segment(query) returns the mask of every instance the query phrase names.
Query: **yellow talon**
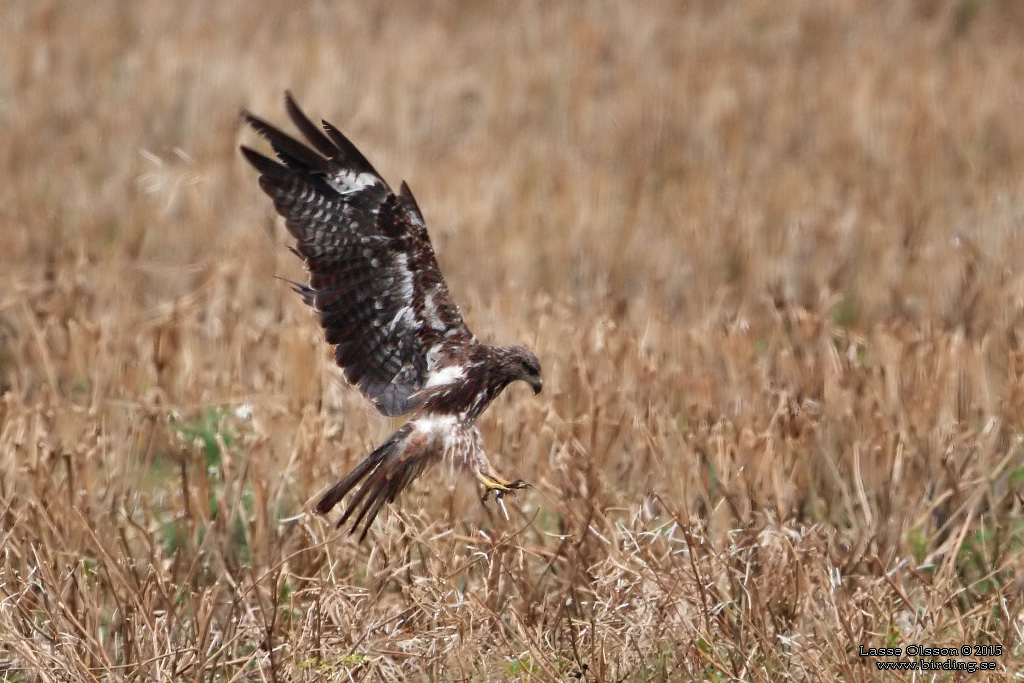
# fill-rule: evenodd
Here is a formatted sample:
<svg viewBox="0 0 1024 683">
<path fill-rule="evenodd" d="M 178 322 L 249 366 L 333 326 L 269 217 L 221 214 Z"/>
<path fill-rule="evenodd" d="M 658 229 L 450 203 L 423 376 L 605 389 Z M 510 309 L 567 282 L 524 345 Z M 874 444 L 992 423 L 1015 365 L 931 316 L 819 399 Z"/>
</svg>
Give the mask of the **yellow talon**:
<svg viewBox="0 0 1024 683">
<path fill-rule="evenodd" d="M 521 478 L 510 482 L 488 476 L 482 473 L 478 473 L 477 477 L 485 487 L 485 491 L 481 501 L 485 503 L 489 495 L 493 490 L 496 501 L 500 501 L 504 495 L 512 491 L 524 488 L 528 485 Z"/>
</svg>

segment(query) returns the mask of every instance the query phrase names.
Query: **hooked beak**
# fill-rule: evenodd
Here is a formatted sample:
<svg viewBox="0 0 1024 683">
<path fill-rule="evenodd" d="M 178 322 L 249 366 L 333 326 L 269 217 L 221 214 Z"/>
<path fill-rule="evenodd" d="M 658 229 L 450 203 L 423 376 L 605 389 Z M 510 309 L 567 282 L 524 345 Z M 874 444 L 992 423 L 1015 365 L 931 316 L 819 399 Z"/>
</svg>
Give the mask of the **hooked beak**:
<svg viewBox="0 0 1024 683">
<path fill-rule="evenodd" d="M 527 380 L 529 384 L 533 389 L 535 395 L 540 393 L 542 389 L 542 378 L 538 375 L 537 376 L 531 377 Z"/>
</svg>

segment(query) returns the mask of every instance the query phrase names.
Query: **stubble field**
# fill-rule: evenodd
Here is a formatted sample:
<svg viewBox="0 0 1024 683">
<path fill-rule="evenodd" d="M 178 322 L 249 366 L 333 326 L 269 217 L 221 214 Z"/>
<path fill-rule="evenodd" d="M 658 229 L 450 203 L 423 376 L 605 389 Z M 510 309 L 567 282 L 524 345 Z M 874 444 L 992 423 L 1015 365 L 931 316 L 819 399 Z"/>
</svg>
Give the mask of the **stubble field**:
<svg viewBox="0 0 1024 683">
<path fill-rule="evenodd" d="M 994 681 L 1018 674 L 1024 660 L 1024 126 L 1024 4 L 1007 1 L 636 3 L 366 3 L 14 2 L 0 10 L 0 670 L 2 680 L 445 681 L 873 680 L 883 675 L 859 647 L 988 645 L 990 656 L 953 658 L 963 666 L 995 662 Z M 407 179 L 426 215 L 442 268 L 472 330 L 489 343 L 526 343 L 544 364 L 544 393 L 513 384 L 478 423 L 496 468 L 533 485 L 501 508 L 481 505 L 474 480 L 439 466 L 380 516 L 362 545 L 309 511 L 317 496 L 396 428 L 340 379 L 314 318 L 281 278 L 302 279 L 301 266 L 237 145 L 261 143 L 240 125 L 242 107 L 284 125 L 283 90 L 349 135 L 394 186 Z M 891 681 L 936 674 L 888 672 Z"/>
</svg>

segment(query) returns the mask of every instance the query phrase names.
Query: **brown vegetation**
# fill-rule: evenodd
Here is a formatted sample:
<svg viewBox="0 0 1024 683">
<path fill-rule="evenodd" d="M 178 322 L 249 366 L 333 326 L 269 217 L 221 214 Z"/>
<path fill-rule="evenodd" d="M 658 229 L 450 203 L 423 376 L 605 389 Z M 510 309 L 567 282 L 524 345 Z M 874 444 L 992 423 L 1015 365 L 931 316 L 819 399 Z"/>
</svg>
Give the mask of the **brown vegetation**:
<svg viewBox="0 0 1024 683">
<path fill-rule="evenodd" d="M 15 0 L 0 13 L 0 235 L 0 674 L 7 680 L 499 680 L 874 679 L 879 658 L 858 656 L 858 646 L 998 644 L 1003 655 L 957 661 L 996 661 L 999 680 L 1021 668 L 1024 466 L 1024 6 L 1014 0 L 569 3 L 352 3 L 63 2 Z M 473 481 L 432 471 L 379 520 L 362 546 L 307 511 L 315 497 L 393 429 L 338 378 L 312 315 L 278 277 L 301 277 L 301 269 L 240 154 L 242 106 L 281 124 L 287 87 L 311 114 L 337 122 L 393 184 L 408 180 L 425 212 L 449 283 L 475 333 L 492 343 L 526 342 L 544 362 L 544 393 L 513 386 L 480 421 L 495 466 L 534 485 L 506 507 L 481 506 Z"/>
</svg>

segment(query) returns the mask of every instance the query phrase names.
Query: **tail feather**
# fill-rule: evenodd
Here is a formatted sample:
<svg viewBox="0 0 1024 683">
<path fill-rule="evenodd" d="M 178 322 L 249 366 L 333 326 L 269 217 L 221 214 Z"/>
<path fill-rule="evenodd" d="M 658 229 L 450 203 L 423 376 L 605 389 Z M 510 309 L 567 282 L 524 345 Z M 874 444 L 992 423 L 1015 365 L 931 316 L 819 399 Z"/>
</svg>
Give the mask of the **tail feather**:
<svg viewBox="0 0 1024 683">
<path fill-rule="evenodd" d="M 349 533 L 355 533 L 363 523 L 360 542 L 366 537 L 369 528 L 382 507 L 396 498 L 423 470 L 427 463 L 426 454 L 417 452 L 414 448 L 408 448 L 409 444 L 406 438 L 412 427 L 407 423 L 322 496 L 315 508 L 316 512 L 322 515 L 328 512 L 361 482 L 362 482 L 337 524 L 339 528 L 356 515 Z"/>
<path fill-rule="evenodd" d="M 341 500 L 347 495 L 350 490 L 354 487 L 383 461 L 385 455 L 384 448 L 391 442 L 387 442 L 379 447 L 322 496 L 315 507 L 316 514 L 325 515 Z"/>
</svg>

